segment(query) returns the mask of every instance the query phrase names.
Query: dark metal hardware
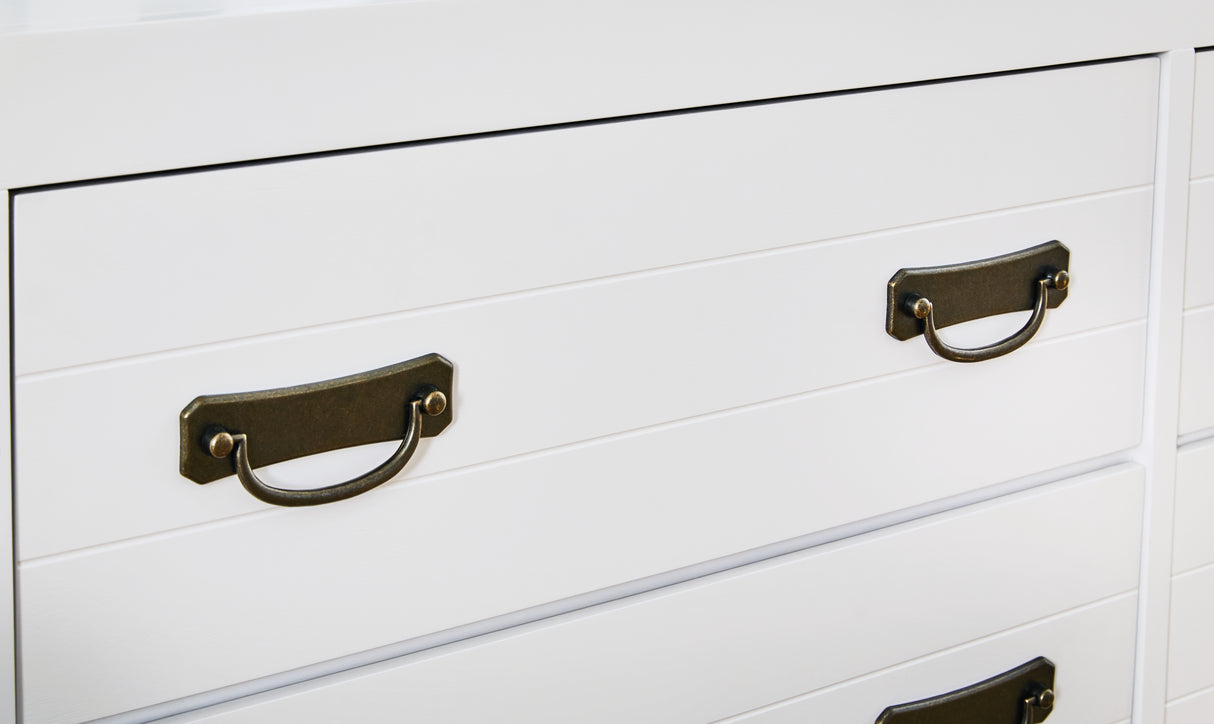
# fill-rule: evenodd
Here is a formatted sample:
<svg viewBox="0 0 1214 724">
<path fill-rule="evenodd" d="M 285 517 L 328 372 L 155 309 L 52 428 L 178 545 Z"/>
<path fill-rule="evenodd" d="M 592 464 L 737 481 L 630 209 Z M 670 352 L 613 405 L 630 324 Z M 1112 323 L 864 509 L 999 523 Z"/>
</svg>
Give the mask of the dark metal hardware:
<svg viewBox="0 0 1214 724">
<path fill-rule="evenodd" d="M 885 708 L 874 724 L 1042 724 L 1052 711 L 1055 701 L 1054 687 L 1055 665 L 1044 657 L 1039 657 L 1016 668 L 976 684 L 939 696 Z"/>
<path fill-rule="evenodd" d="M 1055 240 L 1022 251 L 978 261 L 948 266 L 901 269 L 888 281 L 886 332 L 897 339 L 906 340 L 923 333 L 930 348 L 939 356 L 956 362 L 977 362 L 1004 355 L 1024 345 L 1035 335 L 1044 319 L 1046 309 L 1058 307 L 1066 298 L 1069 285 L 1069 250 L 1060 242 Z M 991 345 L 973 349 L 956 348 L 945 343 L 936 332 L 940 328 L 984 317 L 1029 309 L 1034 310 L 1027 323 L 1016 333 Z"/>
<path fill-rule="evenodd" d="M 180 415 L 180 472 L 185 477 L 201 485 L 235 474 L 245 488 L 258 499 L 277 505 L 302 506 L 333 502 L 361 494 L 391 479 L 409 462 L 421 438 L 438 435 L 451 423 L 452 364 L 440 355 L 432 354 L 380 369 L 323 382 L 257 392 L 201 396 L 187 405 Z M 322 452 L 397 439 L 402 442 L 390 458 L 370 472 L 345 482 L 311 490 L 292 490 L 273 487 L 258 479 L 254 468 Z"/>
</svg>

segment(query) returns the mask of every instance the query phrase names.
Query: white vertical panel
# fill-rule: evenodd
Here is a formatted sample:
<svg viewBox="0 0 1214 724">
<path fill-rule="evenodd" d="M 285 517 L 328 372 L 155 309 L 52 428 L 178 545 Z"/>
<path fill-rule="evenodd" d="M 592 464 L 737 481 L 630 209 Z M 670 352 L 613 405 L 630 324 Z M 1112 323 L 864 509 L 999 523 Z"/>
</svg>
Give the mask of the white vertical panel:
<svg viewBox="0 0 1214 724">
<path fill-rule="evenodd" d="M 1134 719 L 1141 724 L 1161 724 L 1164 716 L 1170 584 L 1176 448 L 1181 371 L 1177 361 L 1181 353 L 1184 266 L 1188 200 L 1188 174 L 1192 128 L 1194 53 L 1190 50 L 1178 50 L 1162 55 L 1151 259 L 1146 388 L 1148 402 L 1144 411 L 1144 444 L 1138 454 L 1147 467 L 1148 485 L 1140 594 L 1140 623 L 1136 673 Z"/>
</svg>

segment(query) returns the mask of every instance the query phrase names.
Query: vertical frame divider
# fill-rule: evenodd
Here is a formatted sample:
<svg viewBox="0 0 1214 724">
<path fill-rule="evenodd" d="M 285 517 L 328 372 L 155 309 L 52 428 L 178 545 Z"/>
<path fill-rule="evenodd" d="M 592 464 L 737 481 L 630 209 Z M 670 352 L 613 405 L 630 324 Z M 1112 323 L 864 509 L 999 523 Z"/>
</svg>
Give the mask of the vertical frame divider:
<svg viewBox="0 0 1214 724">
<path fill-rule="evenodd" d="M 1152 237 L 1143 439 L 1137 456 L 1147 471 L 1139 597 L 1139 617 L 1133 710 L 1135 724 L 1163 724 L 1165 716 L 1170 602 L 1171 564 L 1180 383 L 1180 368 L 1189 181 L 1194 94 L 1195 54 L 1191 48 L 1163 53 L 1160 57 L 1159 109 Z"/>
</svg>

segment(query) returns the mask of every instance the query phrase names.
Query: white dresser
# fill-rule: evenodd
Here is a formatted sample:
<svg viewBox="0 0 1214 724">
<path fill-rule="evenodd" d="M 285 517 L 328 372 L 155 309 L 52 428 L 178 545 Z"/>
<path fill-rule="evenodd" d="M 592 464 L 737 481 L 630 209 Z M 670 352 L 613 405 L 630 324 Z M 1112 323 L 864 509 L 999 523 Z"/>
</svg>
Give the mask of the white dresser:
<svg viewBox="0 0 1214 724">
<path fill-rule="evenodd" d="M 780 2 L 687 8 L 669 2 L 572 6 L 441 1 L 281 8 L 234 2 L 128 7 L 116 2 L 73 13 L 36 1 L 9 15 L 0 53 L 0 178 L 9 190 L 13 618 L 11 710 L 19 722 L 802 722 L 914 724 L 911 703 L 965 689 L 1044 656 L 1051 677 L 974 690 L 993 724 L 1190 724 L 1214 712 L 1212 539 L 1203 525 L 1214 503 L 1214 379 L 1204 368 L 1214 206 L 1214 51 L 1214 7 L 1204 3 L 1029 3 L 1010 8 L 908 8 L 877 1 L 827 9 Z M 358 437 L 363 407 L 331 382 L 308 409 L 282 404 L 270 427 L 199 417 L 208 403 L 259 404 L 230 395 L 331 381 L 436 353 L 452 363 L 454 380 L 436 383 L 450 407 L 427 417 L 405 392 L 402 432 L 365 439 L 423 436 L 415 450 L 391 440 L 261 465 L 290 440 Z M 249 491 L 320 488 L 368 471 L 392 455 L 405 470 L 355 498 L 304 507 L 269 506 Z M 1049 244 L 1052 261 L 970 265 L 919 320 L 899 270 L 964 265 Z M 919 332 L 969 318 L 940 332 L 946 345 L 979 349 L 1006 337 L 1011 352 L 967 365 L 940 358 Z M 199 465 L 220 471 L 202 486 L 183 477 Z M 215 447 L 220 423 L 236 442 Z"/>
</svg>

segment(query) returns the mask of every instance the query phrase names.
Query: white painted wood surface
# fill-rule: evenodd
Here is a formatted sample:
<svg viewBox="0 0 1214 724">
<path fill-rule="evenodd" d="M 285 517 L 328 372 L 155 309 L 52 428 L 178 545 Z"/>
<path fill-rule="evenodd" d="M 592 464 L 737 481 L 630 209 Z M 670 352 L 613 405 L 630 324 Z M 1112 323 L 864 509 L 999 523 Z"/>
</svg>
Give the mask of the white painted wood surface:
<svg viewBox="0 0 1214 724">
<path fill-rule="evenodd" d="M 931 427 L 960 425 L 957 439 L 928 437 L 919 469 L 890 460 L 871 472 L 881 480 L 892 470 L 927 475 L 965 439 L 974 451 L 980 434 L 991 457 L 962 457 L 981 469 L 1029 472 L 1130 446 L 1139 440 L 1143 351 L 1141 327 L 1069 340 L 1065 356 L 1050 352 L 1052 370 L 1032 361 L 1046 340 L 1141 320 L 1146 298 L 1145 249 L 1150 221 L 1150 190 L 1144 189 L 825 244 L 819 244 L 459 305 L 317 330 L 18 379 L 17 383 L 19 554 L 22 560 L 263 509 L 232 478 L 200 488 L 178 474 L 178 411 L 199 394 L 254 390 L 332 378 L 435 351 L 456 363 L 455 422 L 442 436 L 426 441 L 404 476 L 420 476 L 934 364 L 943 366 L 929 389 L 888 385 L 884 400 L 859 392 L 856 409 L 873 410 L 868 418 L 843 408 L 830 423 L 833 442 L 851 419 L 856 440 L 867 440 L 871 420 L 885 418 L 891 409 L 912 411 Z M 920 338 L 898 343 L 883 331 L 886 280 L 899 268 L 983 258 L 1054 238 L 1071 246 L 1074 281 L 1066 304 L 1050 311 L 1037 340 L 1010 356 L 977 366 L 940 362 Z M 380 447 L 344 468 L 332 454 L 301 462 L 273 479 L 315 486 L 355 475 L 389 454 Z M 985 320 L 970 331 L 947 329 L 946 336 L 961 343 L 990 343 L 1024 324 L 1021 314 Z M 1091 401 L 1060 416 L 1030 412 L 1052 388 Z M 107 410 L 107 426 L 69 440 L 62 431 L 75 429 L 82 404 Z M 958 405 L 961 421 L 936 414 Z M 974 398 L 955 397 L 961 385 L 973 390 Z M 986 422 L 976 431 L 969 421 L 979 413 Z M 1038 390 L 1018 399 L 1009 390 Z"/>
<path fill-rule="evenodd" d="M 1172 588 L 1171 631 L 1168 671 L 1168 699 L 1175 699 L 1214 685 L 1214 626 L 1210 625 L 1211 613 L 1214 608 L 1214 566 L 1206 566 L 1174 576 Z"/>
<path fill-rule="evenodd" d="M 1214 176 L 1191 181 L 1185 285 L 1185 307 L 1189 309 L 1203 306 L 1214 305 Z"/>
<path fill-rule="evenodd" d="M 1186 434 L 1214 427 L 1214 367 L 1209 363 L 1214 357 L 1214 305 L 1184 311 L 1183 324 L 1183 342 L 1181 358 L 1181 395 L 1179 407 L 1179 434 Z"/>
<path fill-rule="evenodd" d="M 1214 50 L 1209 50 L 1197 54 L 1194 119 L 1193 154 L 1191 172 L 1192 178 L 1197 178 L 1214 175 Z"/>
<path fill-rule="evenodd" d="M 1210 44 L 1214 5 L 1202 0 L 1155 3 L 1034 2 L 1014 9 L 996 3 L 935 9 L 902 4 L 836 3 L 824 17 L 823 8 L 777 3 L 750 6 L 747 19 L 766 18 L 766 24 L 749 24 L 720 11 L 701 14 L 690 32 L 686 14 L 653 3 L 613 4 L 618 13 L 582 27 L 559 23 L 576 15 L 564 8 L 505 6 L 471 18 L 471 3 L 408 3 L 380 11 L 306 13 L 268 18 L 174 22 L 152 26 L 0 39 L 0 187 L 11 189 L 24 185 L 413 138 L 639 110 L 701 98 L 737 99 L 740 93 L 782 87 L 835 88 Z M 366 85 L 350 79 L 393 77 L 392 92 L 366 92 Z M 818 13 L 809 22 L 786 22 L 788 13 Z M 1146 459 L 1158 459 L 1149 445 L 1137 452 Z M 602 81 L 582 85 L 564 80 L 596 78 Z M 1148 405 L 1160 393 L 1148 384 Z M 604 47 L 627 49 L 613 57 Z M 629 22 L 639 12 L 649 23 Z M 613 67 L 603 57 L 623 59 Z M 1208 53 L 1198 63 L 1211 66 Z"/>
<path fill-rule="evenodd" d="M 0 472 L 0 722 L 16 722 L 17 708 L 16 672 L 17 666 L 15 641 L 16 621 L 15 565 L 16 555 L 13 500 L 12 496 L 3 494 L 4 480 L 8 479 L 11 492 L 12 474 Z M 12 416 L 0 415 L 0 471 L 13 469 L 12 443 L 13 439 Z M 11 386 L 0 390 L 0 409 L 12 409 Z M 11 354 L 0 357 L 0 373 L 12 379 Z M 8 228 L 10 204 L 0 202 L 0 229 Z M 0 309 L 9 311 L 9 297 L 4 296 L 0 303 Z M 5 258 L 0 263 L 0 268 L 7 273 L 10 259 Z M 0 348 L 11 352 L 9 341 L 2 341 Z M 10 620 L 14 622 L 13 628 L 3 624 Z M 0 143 L 5 140 L 0 129 Z"/>
<path fill-rule="evenodd" d="M 1214 440 L 1187 445 L 1180 449 L 1177 460 L 1176 513 L 1174 533 L 1173 573 L 1182 573 L 1191 569 L 1214 563 L 1214 527 L 1210 523 L 1211 511 L 1214 511 Z"/>
<path fill-rule="evenodd" d="M 809 722 L 833 722 L 837 724 L 872 724 L 885 706 L 919 700 L 963 688 L 1043 655 L 1057 665 L 1054 689 L 1058 699 L 1049 719 L 1052 724 L 1113 724 L 1129 716 L 1132 684 L 1136 598 L 1130 593 L 887 669 L 721 721 L 721 724 L 802 724 Z"/>
<path fill-rule="evenodd" d="M 16 368 L 19 374 L 420 308 L 450 302 L 772 248 L 1151 183 L 1159 62 L 1150 59 L 811 100 L 420 146 L 370 153 L 25 194 L 15 201 Z"/>
<path fill-rule="evenodd" d="M 1152 233 L 1146 369 L 1146 402 L 1143 424 L 1143 444 L 1135 457 L 1146 466 L 1147 492 L 1139 598 L 1140 616 L 1136 657 L 1133 718 L 1137 724 L 1163 724 L 1166 706 L 1166 673 L 1175 487 L 1175 459 L 1182 380 L 1179 360 L 1182 350 L 1185 252 L 1193 114 L 1194 54 L 1191 49 L 1178 49 L 1162 55 L 1154 207 Z"/>
<path fill-rule="evenodd" d="M 1204 0 L 1023 0 L 1013 6 L 933 0 L 913 4 L 876 0 L 826 4 L 762 0 L 742 6 L 716 2 L 690 9 L 674 0 L 623 0 L 569 4 L 532 0 L 443 0 L 346 9 L 207 19 L 0 38 L 0 93 L 7 111 L 0 120 L 8 188 L 44 183 L 636 113 L 1107 58 L 1214 44 L 1214 6 Z"/>
<path fill-rule="evenodd" d="M 1214 719 L 1214 686 L 1175 701 L 1169 702 L 1167 708 L 1167 724 L 1207 724 Z"/>
<path fill-rule="evenodd" d="M 1011 477 L 1129 447 L 1137 440 L 1140 404 L 1128 404 L 1141 387 L 1140 353 L 1129 353 L 1143 333 L 1137 325 L 1073 342 L 1062 340 L 1027 351 L 1006 379 L 993 367 L 936 367 L 891 379 L 572 449 L 383 489 L 352 504 L 269 512 L 20 565 L 24 679 L 35 692 L 88 681 L 98 668 L 137 675 L 147 696 L 159 690 L 165 699 L 331 659 L 688 565 L 971 490 Z M 905 410 L 927 434 L 893 433 L 883 438 L 879 455 L 865 429 L 892 409 Z M 1064 416 L 1042 415 L 1042 378 L 1067 390 L 1074 412 Z M 143 667 L 168 645 L 180 660 L 158 685 Z M 335 611 L 358 611 L 357 617 L 297 634 L 308 623 Z M 989 414 L 1008 423 L 974 432 L 974 416 Z M 222 665 L 211 660 L 212 651 L 231 652 Z M 81 666 L 80 682 L 66 669 Z"/>
<path fill-rule="evenodd" d="M 223 706 L 181 720 L 214 722 L 447 721 L 701 722 L 740 713 L 856 677 L 1135 588 L 1137 582 L 1142 493 L 1140 469 L 1126 466 L 1063 484 L 1046 487 L 554 619 Z M 1122 652 L 1132 634 L 1127 615 L 1118 615 L 1091 646 Z M 1032 521 L 1034 535 L 1024 535 L 1025 521 Z"/>
</svg>

